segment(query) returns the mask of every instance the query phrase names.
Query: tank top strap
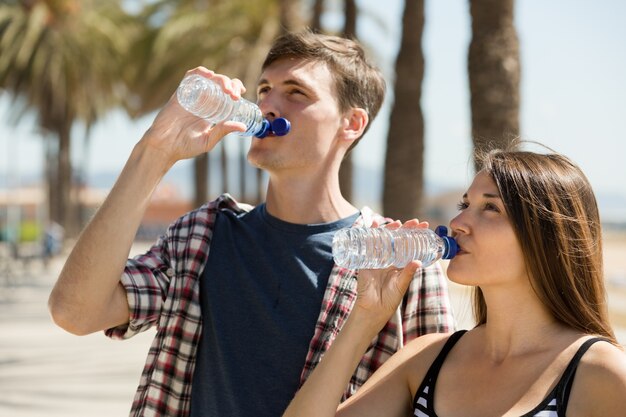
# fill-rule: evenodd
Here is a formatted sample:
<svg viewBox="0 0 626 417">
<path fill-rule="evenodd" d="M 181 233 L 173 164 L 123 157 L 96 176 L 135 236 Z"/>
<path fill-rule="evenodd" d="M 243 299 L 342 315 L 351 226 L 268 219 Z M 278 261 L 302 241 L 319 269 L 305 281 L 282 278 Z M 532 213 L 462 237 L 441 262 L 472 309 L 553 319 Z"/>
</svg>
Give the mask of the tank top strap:
<svg viewBox="0 0 626 417">
<path fill-rule="evenodd" d="M 578 365 L 582 357 L 588 350 L 591 346 L 597 342 L 602 341 L 610 342 L 607 338 L 596 337 L 587 340 L 581 345 L 574 356 L 571 360 L 558 383 L 556 387 L 556 395 L 559 412 L 559 415 L 565 416 L 569 398 L 577 368 Z"/>
<path fill-rule="evenodd" d="M 468 330 L 460 330 L 453 333 L 448 339 L 445 343 L 440 352 L 436 358 L 433 362 L 426 376 L 434 376 L 438 375 L 441 368 L 448 354 L 452 349 L 458 341 Z M 433 385 L 434 387 L 434 380 Z"/>
<path fill-rule="evenodd" d="M 432 404 L 435 387 L 439 372 L 448 354 L 463 334 L 467 332 L 467 330 L 459 330 L 452 334 L 445 343 L 438 355 L 429 368 L 415 394 L 413 401 L 415 407 L 421 396 L 425 396 L 428 404 Z M 423 390 L 427 388 L 425 392 Z"/>
</svg>

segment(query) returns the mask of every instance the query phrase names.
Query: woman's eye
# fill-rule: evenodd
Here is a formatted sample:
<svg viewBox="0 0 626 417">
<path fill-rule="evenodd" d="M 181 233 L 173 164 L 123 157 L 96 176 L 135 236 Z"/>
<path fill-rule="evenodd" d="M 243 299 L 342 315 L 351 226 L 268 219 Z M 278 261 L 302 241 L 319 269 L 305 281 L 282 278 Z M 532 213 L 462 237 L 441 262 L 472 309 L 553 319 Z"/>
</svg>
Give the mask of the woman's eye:
<svg viewBox="0 0 626 417">
<path fill-rule="evenodd" d="M 469 205 L 467 202 L 465 202 L 462 201 L 457 204 L 457 209 L 460 211 L 465 209 L 470 206 Z"/>
<path fill-rule="evenodd" d="M 494 204 L 490 203 L 486 203 L 484 207 L 485 209 L 486 210 L 491 211 L 500 212 L 500 209 Z"/>
</svg>

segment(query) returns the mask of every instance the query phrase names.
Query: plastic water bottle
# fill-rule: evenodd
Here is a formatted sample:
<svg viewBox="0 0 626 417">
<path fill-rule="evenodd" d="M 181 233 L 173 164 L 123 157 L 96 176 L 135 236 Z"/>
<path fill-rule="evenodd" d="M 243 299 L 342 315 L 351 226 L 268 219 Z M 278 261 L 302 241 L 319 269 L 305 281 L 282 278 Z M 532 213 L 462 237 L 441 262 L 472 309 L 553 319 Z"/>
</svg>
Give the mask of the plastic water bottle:
<svg viewBox="0 0 626 417">
<path fill-rule="evenodd" d="M 334 236 L 332 244 L 332 250 L 335 263 L 342 267 L 350 269 L 381 269 L 393 266 L 400 268 L 405 267 L 411 260 L 420 260 L 423 267 L 429 266 L 439 259 L 450 259 L 455 256 L 458 250 L 458 246 L 454 238 L 447 236 L 447 227 L 439 226 L 434 233 L 431 229 L 421 228 L 416 229 L 402 228 L 391 230 L 383 227 L 377 228 L 358 227 L 341 229 Z"/>
<path fill-rule="evenodd" d="M 282 136 L 288 133 L 290 129 L 290 124 L 288 120 L 283 118 L 278 118 L 271 122 L 264 118 L 258 106 L 243 98 L 235 100 L 223 91 L 221 87 L 212 80 L 197 74 L 192 74 L 183 78 L 177 90 L 177 100 L 185 110 L 214 124 L 227 120 L 245 123 L 247 128 L 245 132 L 237 132 L 243 136 L 255 136 L 261 139 L 271 132 L 278 136 Z"/>
</svg>

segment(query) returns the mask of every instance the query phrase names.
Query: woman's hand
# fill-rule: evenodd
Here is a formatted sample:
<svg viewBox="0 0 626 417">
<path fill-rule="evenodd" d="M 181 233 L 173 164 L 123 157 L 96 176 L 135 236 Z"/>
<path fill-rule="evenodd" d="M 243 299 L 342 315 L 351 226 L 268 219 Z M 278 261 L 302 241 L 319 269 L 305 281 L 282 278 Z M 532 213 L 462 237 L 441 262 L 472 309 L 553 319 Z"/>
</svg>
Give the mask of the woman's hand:
<svg viewBox="0 0 626 417">
<path fill-rule="evenodd" d="M 357 287 L 357 299 L 352 313 L 370 321 L 377 331 L 381 329 L 395 311 L 403 298 L 416 271 L 421 265 L 421 261 L 412 261 L 402 269 L 391 267 L 386 269 L 368 270 L 360 270 L 358 274 Z M 428 228 L 428 223 L 414 219 L 401 224 L 398 220 L 385 226 L 389 229 L 408 228 Z M 378 227 L 378 223 L 371 226 Z"/>
<path fill-rule="evenodd" d="M 150 127 L 144 135 L 141 142 L 152 149 L 158 151 L 170 166 L 179 160 L 191 158 L 211 150 L 226 134 L 236 131 L 245 131 L 245 124 L 236 122 L 226 121 L 213 125 L 207 121 L 188 112 L 179 104 L 175 92 L 158 114 Z M 199 67 L 187 72 L 186 75 L 195 74 L 201 75 L 217 83 L 228 94 L 235 99 L 239 99 L 246 90 L 239 79 L 231 79 L 223 75 L 217 74 L 203 67 Z"/>
</svg>

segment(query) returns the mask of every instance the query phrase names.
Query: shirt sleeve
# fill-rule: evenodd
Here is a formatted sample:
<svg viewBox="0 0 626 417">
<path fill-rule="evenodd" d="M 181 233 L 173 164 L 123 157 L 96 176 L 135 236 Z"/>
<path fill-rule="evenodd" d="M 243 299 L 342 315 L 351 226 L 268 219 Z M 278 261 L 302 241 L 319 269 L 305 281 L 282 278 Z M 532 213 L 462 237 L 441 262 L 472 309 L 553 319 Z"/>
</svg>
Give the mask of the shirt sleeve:
<svg viewBox="0 0 626 417">
<path fill-rule="evenodd" d="M 183 298 L 200 297 L 194 290 L 183 285 L 176 290 L 179 280 L 183 278 L 183 283 L 187 282 L 190 277 L 197 276 L 202 270 L 207 257 L 214 223 L 217 211 L 224 209 L 239 213 L 244 213 L 252 209 L 252 206 L 239 203 L 226 193 L 216 199 L 186 214 L 169 226 L 168 230 L 149 251 L 144 254 L 128 260 L 120 281 L 126 290 L 130 313 L 128 324 L 105 330 L 106 335 L 114 339 L 127 339 L 155 325 L 159 325 L 161 320 L 165 323 L 173 317 L 172 307 L 174 302 Z M 194 299 L 193 303 L 200 302 Z"/>
<path fill-rule="evenodd" d="M 410 285 L 406 295 L 402 313 L 403 329 L 403 340 L 405 344 L 418 337 L 428 333 L 451 332 L 457 329 L 450 300 L 447 279 L 439 262 L 436 263 L 426 268 L 419 269 Z"/>
<path fill-rule="evenodd" d="M 114 339 L 127 339 L 156 325 L 165 299 L 167 295 L 170 282 L 174 274 L 174 270 L 170 264 L 167 241 L 165 237 L 161 237 L 157 243 L 146 253 L 128 260 L 120 281 L 126 290 L 130 314 L 128 323 L 105 331 L 106 335 Z"/>
</svg>

